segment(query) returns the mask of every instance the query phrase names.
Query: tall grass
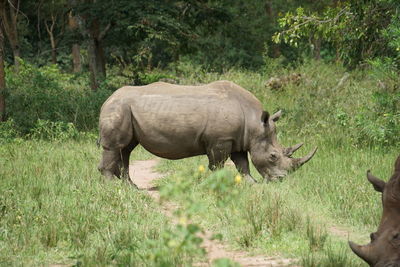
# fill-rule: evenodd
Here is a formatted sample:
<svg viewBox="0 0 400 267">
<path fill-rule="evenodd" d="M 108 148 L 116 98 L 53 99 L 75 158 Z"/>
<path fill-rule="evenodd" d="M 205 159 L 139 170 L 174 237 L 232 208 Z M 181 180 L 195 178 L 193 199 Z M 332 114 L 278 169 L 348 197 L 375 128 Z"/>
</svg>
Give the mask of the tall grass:
<svg viewBox="0 0 400 267">
<path fill-rule="evenodd" d="M 96 146 L 94 140 L 77 142 L 77 141 L 50 142 L 17 140 L 11 143 L 3 144 L 0 148 L 0 238 L 0 266 L 33 266 L 57 264 L 92 266 L 118 265 L 129 266 L 176 266 L 190 263 L 201 250 L 194 244 L 178 249 L 170 245 L 171 241 L 180 242 L 184 237 L 181 229 L 170 226 L 164 216 L 159 212 L 158 207 L 145 192 L 134 190 L 124 182 L 119 181 L 107 182 L 98 174 L 97 167 L 100 151 Z M 147 157 L 140 148 L 135 153 Z"/>
<path fill-rule="evenodd" d="M 394 143 L 380 142 L 378 138 L 363 135 L 359 129 L 365 129 L 354 118 L 361 118 L 371 104 L 377 81 L 371 78 L 366 71 L 351 72 L 348 79 L 339 87 L 338 83 L 345 74 L 345 70 L 339 66 L 326 65 L 320 62 L 311 62 L 292 70 L 273 69 L 266 73 L 258 73 L 232 70 L 223 74 L 195 72 L 192 76 L 189 71 L 181 83 L 192 84 L 206 83 L 214 80 L 225 79 L 230 80 L 253 92 L 268 111 L 273 112 L 280 109 L 284 111 L 284 115 L 278 123 L 278 137 L 281 143 L 286 146 L 301 142 L 306 143 L 299 155 L 316 146 L 320 147 L 317 154 L 310 162 L 281 182 L 252 186 L 234 183 L 236 172 L 230 165 L 215 173 L 200 174 L 196 171 L 199 165 L 207 166 L 207 158 L 199 157 L 177 161 L 163 161 L 160 170 L 168 172 L 168 178 L 162 182 L 162 188 L 170 188 L 170 196 L 181 203 L 196 203 L 196 219 L 202 222 L 202 225 L 222 234 L 225 240 L 237 247 L 251 251 L 261 251 L 268 255 L 279 254 L 302 259 L 301 264 L 305 266 L 357 266 L 363 263 L 349 250 L 346 239 L 367 242 L 369 233 L 376 230 L 381 214 L 380 197 L 366 180 L 366 170 L 371 169 L 378 176 L 387 180 L 392 171 L 392 166 L 398 152 Z M 265 82 L 270 76 L 287 74 L 293 72 L 302 73 L 303 80 L 300 85 L 289 84 L 280 91 L 273 91 L 265 86 Z M 345 228 L 350 233 L 348 237 L 338 236 L 328 230 L 333 227 Z M 378 121 L 369 121 L 367 126 L 379 128 Z M 252 172 L 256 179 L 262 179 L 252 166 Z"/>
</svg>

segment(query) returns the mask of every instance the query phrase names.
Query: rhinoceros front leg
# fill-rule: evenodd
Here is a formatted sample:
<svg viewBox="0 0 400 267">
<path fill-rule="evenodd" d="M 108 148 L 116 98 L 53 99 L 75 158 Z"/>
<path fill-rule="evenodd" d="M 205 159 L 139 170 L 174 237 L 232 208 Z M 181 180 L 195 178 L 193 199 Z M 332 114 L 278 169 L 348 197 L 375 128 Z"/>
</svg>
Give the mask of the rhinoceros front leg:
<svg viewBox="0 0 400 267">
<path fill-rule="evenodd" d="M 129 173 L 129 158 L 132 151 L 137 145 L 137 142 L 129 144 L 126 148 L 113 150 L 105 149 L 103 151 L 102 158 L 98 168 L 101 173 L 108 179 L 114 179 L 114 176 L 121 178 L 121 176 L 129 182 L 132 186 L 137 187 L 130 178 Z"/>
<path fill-rule="evenodd" d="M 113 179 L 114 177 L 115 176 L 119 178 L 121 174 L 120 170 L 121 160 L 120 150 L 111 150 L 103 148 L 102 158 L 98 167 L 98 168 L 102 175 L 109 179 Z"/>
<path fill-rule="evenodd" d="M 256 181 L 250 174 L 249 162 L 248 159 L 247 152 L 233 152 L 230 157 L 231 159 L 234 163 L 237 169 L 245 178 L 248 182 L 252 183 L 256 183 Z"/>
</svg>

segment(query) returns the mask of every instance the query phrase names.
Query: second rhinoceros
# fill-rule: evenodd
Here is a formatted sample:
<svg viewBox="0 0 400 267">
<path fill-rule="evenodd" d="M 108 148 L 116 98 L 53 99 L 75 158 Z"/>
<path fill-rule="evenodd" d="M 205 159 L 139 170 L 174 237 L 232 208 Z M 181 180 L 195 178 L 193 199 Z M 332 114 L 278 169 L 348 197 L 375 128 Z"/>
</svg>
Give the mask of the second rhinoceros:
<svg viewBox="0 0 400 267">
<path fill-rule="evenodd" d="M 292 158 L 291 156 L 302 144 L 287 148 L 282 147 L 277 140 L 275 123 L 281 115 L 280 111 L 272 115 L 263 110 L 261 103 L 248 91 L 230 81 L 217 81 L 205 85 L 197 86 L 176 85 L 162 82 L 158 82 L 143 86 L 125 86 L 115 91 L 102 106 L 99 119 L 100 143 L 104 149 L 99 167 L 102 174 L 110 178 L 115 176 L 120 177 L 121 173 L 128 178 L 129 157 L 132 150 L 139 144 L 153 154 L 166 159 L 180 159 L 200 155 L 207 155 L 209 162 L 209 168 L 213 170 L 223 165 L 229 156 L 238 170 L 250 181 L 255 181 L 250 174 L 248 152 L 254 165 L 266 181 L 285 176 L 289 172 L 296 169 L 311 159 L 316 151 L 316 148 L 303 158 Z"/>
</svg>

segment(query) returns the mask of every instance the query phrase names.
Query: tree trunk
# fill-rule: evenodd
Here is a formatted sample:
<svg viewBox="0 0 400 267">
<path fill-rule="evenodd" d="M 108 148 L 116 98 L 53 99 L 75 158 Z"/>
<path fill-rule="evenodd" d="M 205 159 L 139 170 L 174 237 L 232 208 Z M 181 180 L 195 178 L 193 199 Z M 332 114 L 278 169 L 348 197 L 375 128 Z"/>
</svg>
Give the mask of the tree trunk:
<svg viewBox="0 0 400 267">
<path fill-rule="evenodd" d="M 50 40 L 51 48 L 52 64 L 57 64 L 57 42 L 54 35 L 54 26 L 55 28 L 57 18 L 56 15 L 51 15 L 51 23 L 50 27 L 47 23 L 47 21 L 45 21 L 45 26 L 49 36 Z"/>
<path fill-rule="evenodd" d="M 110 26 L 108 25 L 101 33 L 99 23 L 96 19 L 91 24 L 89 30 L 89 43 L 88 47 L 89 67 L 91 74 L 91 86 L 92 90 L 96 90 L 101 82 L 105 80 L 106 76 L 105 58 L 104 51 L 102 44 L 102 40 L 104 36 L 108 30 Z"/>
<path fill-rule="evenodd" d="M 13 52 L 14 59 L 14 63 L 17 71 L 19 70 L 19 63 L 18 58 L 20 58 L 20 46 L 18 37 L 17 24 L 18 15 L 19 9 L 19 4 L 20 4 L 19 0 L 0 0 L 0 17 L 3 23 L 5 33 L 8 39 Z"/>
<path fill-rule="evenodd" d="M 273 10 L 272 2 L 271 0 L 267 0 L 265 3 L 265 6 L 264 6 L 266 14 L 268 18 L 271 22 L 274 21 L 276 21 L 276 13 L 274 9 Z M 271 51 L 272 49 L 271 55 L 273 58 L 277 58 L 281 56 L 281 52 L 280 47 L 278 44 L 274 43 L 271 46 Z"/>
<path fill-rule="evenodd" d="M 96 51 L 96 41 L 91 35 L 90 38 L 88 48 L 88 59 L 90 74 L 91 88 L 92 90 L 96 90 L 99 86 L 99 85 L 103 78 L 99 69 L 99 62 L 98 57 Z"/>
<path fill-rule="evenodd" d="M 73 67 L 73 71 L 74 73 L 78 73 L 82 71 L 82 67 L 80 53 L 80 45 L 78 44 L 73 44 L 72 47 L 72 53 Z"/>
<path fill-rule="evenodd" d="M 72 46 L 72 53 L 73 71 L 74 73 L 78 73 L 82 71 L 81 59 L 80 52 L 80 46 L 78 43 L 74 43 Z M 78 19 L 72 14 L 72 10 L 69 14 L 68 21 L 68 25 L 70 30 L 72 31 L 76 31 L 78 28 Z"/>
<path fill-rule="evenodd" d="M 5 98 L 5 80 L 4 61 L 4 36 L 2 26 L 0 23 L 0 121 L 5 121 L 5 113 L 6 109 Z"/>
<path fill-rule="evenodd" d="M 321 38 L 317 37 L 317 38 L 313 40 L 314 50 L 313 49 L 314 57 L 316 60 L 320 60 L 321 56 L 320 57 L 321 47 Z"/>
<path fill-rule="evenodd" d="M 104 81 L 106 77 L 106 67 L 105 56 L 102 41 L 111 26 L 110 22 L 104 29 L 100 30 L 100 22 L 89 14 L 82 13 L 81 15 L 75 17 L 77 22 L 81 21 L 85 23 L 75 23 L 81 30 L 84 35 L 87 36 L 88 46 L 88 61 L 89 65 L 91 86 L 92 90 L 95 90 L 99 87 L 100 83 Z M 96 3 L 96 0 L 80 0 L 85 3 L 90 4 Z M 73 0 L 69 0 L 69 4 L 73 6 L 80 1 Z M 74 24 L 73 19 L 70 23 Z"/>
</svg>

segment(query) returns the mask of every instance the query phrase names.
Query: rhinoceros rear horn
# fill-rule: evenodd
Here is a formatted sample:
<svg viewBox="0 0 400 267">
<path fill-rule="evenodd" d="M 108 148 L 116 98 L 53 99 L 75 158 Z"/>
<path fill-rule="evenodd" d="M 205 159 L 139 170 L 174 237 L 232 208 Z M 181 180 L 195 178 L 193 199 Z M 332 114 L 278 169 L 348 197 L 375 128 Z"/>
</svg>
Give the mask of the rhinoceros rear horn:
<svg viewBox="0 0 400 267">
<path fill-rule="evenodd" d="M 293 165 L 295 169 L 298 168 L 307 162 L 313 157 L 317 150 L 317 147 L 315 147 L 309 154 L 301 158 L 294 158 L 293 161 Z"/>
<path fill-rule="evenodd" d="M 289 157 L 303 145 L 303 143 L 298 143 L 300 144 L 297 144 L 291 147 L 285 149 L 284 154 Z"/>
<path fill-rule="evenodd" d="M 351 241 L 349 241 L 349 245 L 353 252 L 359 257 L 365 261 L 370 264 L 372 263 L 372 258 L 370 254 L 371 253 L 368 253 L 366 246 L 361 246 Z"/>
<path fill-rule="evenodd" d="M 379 192 L 383 192 L 384 188 L 385 188 L 386 184 L 383 180 L 380 179 L 371 174 L 370 170 L 368 170 L 367 173 L 367 177 L 368 181 L 372 184 L 375 190 Z"/>
</svg>

